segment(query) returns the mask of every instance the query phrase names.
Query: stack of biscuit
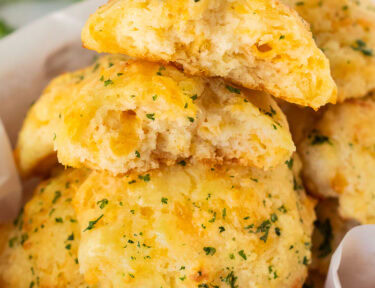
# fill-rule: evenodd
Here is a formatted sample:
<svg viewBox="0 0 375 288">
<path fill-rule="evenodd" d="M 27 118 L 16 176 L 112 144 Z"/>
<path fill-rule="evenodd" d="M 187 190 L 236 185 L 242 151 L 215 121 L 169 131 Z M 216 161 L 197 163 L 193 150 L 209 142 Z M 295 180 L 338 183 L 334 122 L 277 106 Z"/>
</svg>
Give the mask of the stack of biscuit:
<svg viewBox="0 0 375 288">
<path fill-rule="evenodd" d="M 371 130 L 375 117 L 375 103 L 371 95 L 363 99 L 345 100 L 366 95 L 373 89 L 371 75 L 365 74 L 375 67 L 372 57 L 373 38 L 372 25 L 374 15 L 365 1 L 355 4 L 348 0 L 344 7 L 336 0 L 319 3 L 313 0 L 301 2 L 269 0 L 111 0 L 89 18 L 82 32 L 82 40 L 85 47 L 107 55 L 99 56 L 92 65 L 81 70 L 64 74 L 53 80 L 27 114 L 18 141 L 15 153 L 20 173 L 24 179 L 36 176 L 44 178 L 15 221 L 1 227 L 4 240 L 0 242 L 0 287 L 185 287 L 213 288 L 218 287 L 309 287 L 311 281 L 319 282 L 327 271 L 330 255 L 347 230 L 357 224 L 374 222 L 373 172 L 375 167 L 375 135 Z M 357 32 L 360 39 L 353 40 L 341 30 L 340 21 Z M 346 45 L 349 41 L 351 50 L 346 60 Z M 311 22 L 313 36 L 306 21 Z M 332 16 L 323 21 L 325 14 Z"/>
</svg>

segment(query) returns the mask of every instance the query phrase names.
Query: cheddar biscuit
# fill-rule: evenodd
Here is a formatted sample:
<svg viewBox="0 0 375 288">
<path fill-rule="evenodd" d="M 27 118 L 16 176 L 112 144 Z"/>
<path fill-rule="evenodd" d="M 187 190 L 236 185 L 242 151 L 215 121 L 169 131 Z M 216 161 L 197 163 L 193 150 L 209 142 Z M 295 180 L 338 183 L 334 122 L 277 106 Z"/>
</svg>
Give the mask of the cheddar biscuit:
<svg viewBox="0 0 375 288">
<path fill-rule="evenodd" d="M 304 176 L 308 187 L 311 192 L 324 197 L 334 197 L 339 199 L 339 213 L 345 219 L 354 219 L 362 223 L 375 223 L 375 176 L 375 136 L 374 132 L 375 122 L 375 103 L 372 97 L 357 99 L 334 106 L 330 106 L 327 110 L 301 143 L 298 148 L 304 163 Z"/>
<path fill-rule="evenodd" d="M 302 1 L 294 0 L 282 0 L 297 10 L 304 19 L 311 24 L 312 31 L 317 44 L 324 52 L 330 61 L 332 75 L 338 87 L 338 101 L 341 102 L 349 98 L 354 98 L 363 97 L 375 88 L 375 6 L 373 1 L 369 0 L 326 0 L 322 1 L 312 0 L 306 0 Z"/>
<path fill-rule="evenodd" d="M 299 162 L 295 159 L 266 172 L 258 169 L 228 165 L 223 166 L 193 165 L 164 167 L 145 174 L 116 177 L 102 172 L 93 172 L 76 194 L 74 204 L 82 231 L 79 258 L 81 269 L 88 283 L 113 287 L 215 287 L 219 285 L 225 287 L 301 287 L 307 274 L 307 266 L 310 261 L 310 242 L 314 217 L 313 202 L 305 195 L 299 178 L 292 170 L 298 170 Z"/>
<path fill-rule="evenodd" d="M 264 90 L 273 95 L 294 103 L 317 108 L 329 102 L 336 102 L 336 86 L 331 77 L 328 60 L 317 47 L 308 28 L 296 12 L 278 1 L 262 0 L 253 1 L 239 0 L 226 0 L 222 1 L 208 0 L 195 1 L 189 0 L 174 1 L 170 0 L 165 1 L 151 0 L 144 1 L 128 0 L 114 0 L 101 7 L 91 16 L 82 32 L 82 39 L 85 47 L 101 52 L 118 53 L 157 62 L 172 62 L 183 68 L 185 72 L 194 75 L 219 76 L 246 88 Z"/>
<path fill-rule="evenodd" d="M 286 161 L 295 149 L 285 117 L 271 97 L 263 93 L 233 86 L 218 79 L 205 79 L 187 76 L 172 66 L 165 66 L 149 62 L 128 60 L 120 56 L 105 56 L 92 66 L 80 71 L 60 76 L 68 81 L 55 80 L 51 85 L 62 82 L 62 86 L 53 86 L 54 93 L 45 93 L 35 107 L 39 107 L 45 103 L 51 106 L 50 135 L 44 139 L 50 144 L 48 152 L 53 154 L 53 143 L 60 163 L 74 167 L 88 167 L 98 170 L 107 170 L 114 174 L 125 173 L 131 170 L 142 172 L 159 167 L 161 163 L 169 165 L 194 161 L 218 163 L 231 162 L 246 166 L 253 166 L 268 169 Z M 54 100 L 62 94 L 66 95 L 64 103 Z M 27 130 L 29 118 L 24 126 Z M 26 141 L 18 145 L 28 145 Z"/>
<path fill-rule="evenodd" d="M 80 274 L 77 253 L 80 236 L 79 226 L 71 202 L 77 188 L 82 184 L 88 173 L 84 170 L 68 170 L 62 172 L 57 176 L 42 183 L 36 189 L 33 197 L 25 206 L 18 217 L 14 222 L 8 236 L 4 238 L 6 245 L 0 256 L 0 282 L 3 287 L 83 287 L 89 287 Z"/>
<path fill-rule="evenodd" d="M 65 101 L 69 101 L 71 78 L 68 73 L 53 80 L 44 91 L 41 97 L 30 107 L 18 136 L 17 145 L 15 151 L 15 157 L 21 176 L 26 178 L 36 174 L 44 174 L 48 173 L 50 169 L 58 161 L 54 152 L 54 145 L 56 121 L 58 117 L 60 108 Z"/>
</svg>

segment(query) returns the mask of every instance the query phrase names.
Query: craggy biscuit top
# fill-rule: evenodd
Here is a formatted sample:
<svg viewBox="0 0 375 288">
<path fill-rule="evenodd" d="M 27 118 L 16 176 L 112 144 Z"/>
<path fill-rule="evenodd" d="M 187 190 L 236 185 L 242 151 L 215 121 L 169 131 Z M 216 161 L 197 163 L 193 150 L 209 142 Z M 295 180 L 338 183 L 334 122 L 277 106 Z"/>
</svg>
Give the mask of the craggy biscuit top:
<svg viewBox="0 0 375 288">
<path fill-rule="evenodd" d="M 78 188 L 89 174 L 87 170 L 67 170 L 40 184 L 36 189 L 32 198 L 25 206 L 18 217 L 13 223 L 11 230 L 6 239 L 6 245 L 0 255 L 0 284 L 6 287 L 22 288 L 27 287 L 90 287 L 79 272 L 79 267 L 77 251 L 79 246 L 80 230 L 71 202 Z"/>
<path fill-rule="evenodd" d="M 258 0 L 254 1 L 240 0 L 227 0 L 221 1 L 209 0 L 193 1 L 189 0 L 175 1 L 169 0 L 165 1 L 151 0 L 144 1 L 130 0 L 113 0 L 101 7 L 91 16 L 82 32 L 84 46 L 99 52 L 120 53 L 139 58 L 159 62 L 173 62 L 182 67 L 186 73 L 209 76 L 219 76 L 245 87 L 252 89 L 264 90 L 277 97 L 316 109 L 329 102 L 336 102 L 336 86 L 331 77 L 328 60 L 317 47 L 307 26 L 295 11 L 275 0 Z"/>
<path fill-rule="evenodd" d="M 329 107 L 307 136 L 301 143 L 298 148 L 304 163 L 304 175 L 307 185 L 311 192 L 326 197 L 335 197 L 339 199 L 339 212 L 344 219 L 351 218 L 363 223 L 375 223 L 375 171 L 375 136 L 374 132 L 375 122 L 375 103 L 372 97 L 352 100 L 338 105 Z"/>
<path fill-rule="evenodd" d="M 110 287 L 242 287 L 300 287 L 304 280 L 310 259 L 310 239 L 314 217 L 313 201 L 305 196 L 297 171 L 300 166 L 297 159 L 292 159 L 267 173 L 258 169 L 235 166 L 181 165 L 166 167 L 145 174 L 116 177 L 102 172 L 93 172 L 77 193 L 74 204 L 82 231 L 79 258 L 80 265 L 86 281 Z"/>
<path fill-rule="evenodd" d="M 323 51 L 330 61 L 332 75 L 338 87 L 338 101 L 342 103 L 345 99 L 363 97 L 375 89 L 375 5 L 373 1 L 369 0 L 326 0 L 322 1 L 312 0 L 306 0 L 302 1 L 294 0 L 281 0 L 297 10 L 297 11 L 311 26 L 312 31 L 317 44 Z"/>
</svg>

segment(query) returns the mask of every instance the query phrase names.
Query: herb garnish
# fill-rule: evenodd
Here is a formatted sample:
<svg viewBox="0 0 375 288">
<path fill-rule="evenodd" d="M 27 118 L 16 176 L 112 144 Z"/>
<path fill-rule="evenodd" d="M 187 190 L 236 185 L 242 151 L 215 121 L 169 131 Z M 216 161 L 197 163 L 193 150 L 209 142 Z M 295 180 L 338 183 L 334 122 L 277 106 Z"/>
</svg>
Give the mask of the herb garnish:
<svg viewBox="0 0 375 288">
<path fill-rule="evenodd" d="M 52 205 L 53 203 L 54 205 L 61 196 L 61 193 L 58 189 L 56 192 L 55 190 L 55 195 L 52 201 Z"/>
<path fill-rule="evenodd" d="M 247 257 L 244 251 L 245 250 L 241 250 L 238 252 L 239 256 L 240 256 L 245 260 L 247 260 Z"/>
<path fill-rule="evenodd" d="M 98 205 L 100 209 L 103 209 L 108 203 L 109 202 L 108 199 L 105 198 L 99 201 L 97 201 L 97 205 Z"/>
<path fill-rule="evenodd" d="M 213 247 L 204 247 L 203 249 L 206 254 L 207 255 L 211 255 L 211 256 L 215 254 L 216 253 L 216 249 Z"/>
<path fill-rule="evenodd" d="M 324 222 L 317 220 L 314 223 L 314 225 L 318 230 L 323 237 L 323 241 L 321 243 L 318 248 L 319 251 L 318 256 L 319 258 L 323 258 L 327 256 L 332 252 L 331 243 L 331 242 L 333 238 L 332 227 L 330 221 L 330 219 L 326 219 Z"/>
<path fill-rule="evenodd" d="M 241 93 L 241 90 L 237 88 L 233 87 L 229 85 L 226 85 L 226 89 L 232 93 L 239 94 Z"/>
<path fill-rule="evenodd" d="M 94 227 L 97 223 L 104 215 L 102 213 L 97 219 L 90 221 L 89 222 L 88 226 L 82 231 L 85 232 L 85 231 L 93 229 Z"/>
</svg>

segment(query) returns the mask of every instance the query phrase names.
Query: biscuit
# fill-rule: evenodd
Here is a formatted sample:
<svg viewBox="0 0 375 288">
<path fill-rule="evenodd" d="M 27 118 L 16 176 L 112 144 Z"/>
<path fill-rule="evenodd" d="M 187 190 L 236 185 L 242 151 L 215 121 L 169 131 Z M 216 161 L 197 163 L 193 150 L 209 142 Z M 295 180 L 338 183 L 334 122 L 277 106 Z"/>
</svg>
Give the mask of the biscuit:
<svg viewBox="0 0 375 288">
<path fill-rule="evenodd" d="M 345 219 L 354 219 L 363 224 L 368 223 L 375 223 L 375 200 L 374 196 L 375 186 L 375 136 L 374 132 L 375 122 L 375 103 L 372 97 L 361 99 L 355 99 L 327 108 L 322 117 L 299 145 L 298 148 L 304 164 L 304 173 L 305 183 L 311 192 L 324 198 L 331 197 L 338 198 L 340 215 Z"/>
<path fill-rule="evenodd" d="M 330 61 L 332 75 L 338 87 L 338 101 L 341 102 L 349 98 L 354 98 L 363 97 L 375 88 L 375 6 L 373 1 L 369 0 L 326 0 L 322 1 L 310 0 L 299 1 L 297 0 L 282 0 L 287 4 L 296 9 L 305 20 L 311 24 L 312 31 L 317 44 L 323 51 Z"/>
<path fill-rule="evenodd" d="M 36 141 L 29 139 L 43 133 L 44 137 L 40 142 L 47 141 L 49 145 L 44 154 L 54 155 L 53 143 L 57 151 L 59 163 L 73 167 L 88 167 L 98 170 L 107 170 L 114 174 L 125 173 L 131 170 L 142 172 L 157 168 L 161 163 L 171 165 L 177 162 L 195 161 L 216 163 L 231 162 L 246 166 L 253 166 L 268 169 L 288 160 L 295 149 L 285 117 L 271 97 L 261 92 L 240 88 L 227 84 L 219 79 L 205 79 L 187 76 L 172 66 L 164 66 L 150 62 L 127 60 L 121 56 L 105 56 L 92 66 L 80 71 L 60 76 L 62 80 L 56 78 L 29 114 L 38 116 L 36 108 L 51 112 L 44 118 L 50 118 L 45 128 L 40 130 L 24 132 L 30 128 L 35 129 L 29 122 L 36 121 L 28 116 L 23 127 L 18 146 L 21 163 L 32 157 L 40 157 L 32 151 L 48 145 L 41 144 L 37 147 Z M 48 130 L 48 135 L 43 129 Z"/>
<path fill-rule="evenodd" d="M 69 101 L 71 77 L 68 73 L 53 80 L 43 92 L 42 96 L 31 106 L 25 118 L 21 129 L 19 133 L 15 153 L 15 157 L 18 169 L 22 177 L 26 178 L 33 175 L 44 174 L 48 173 L 50 169 L 57 162 L 56 153 L 54 153 L 54 145 L 56 120 L 59 114 L 58 110 L 65 101 Z"/>
<path fill-rule="evenodd" d="M 85 288 L 90 286 L 85 283 L 83 277 L 79 272 L 77 253 L 80 236 L 80 231 L 71 202 L 76 191 L 89 173 L 85 170 L 67 170 L 39 185 L 36 189 L 33 197 L 25 206 L 18 217 L 14 222 L 7 237 L 2 237 L 7 243 L 0 256 L 0 282 L 3 287 L 12 287 L 16 288 L 27 287 L 80 287 Z"/>
<path fill-rule="evenodd" d="M 145 174 L 116 177 L 102 172 L 93 172 L 78 191 L 73 202 L 82 231 L 79 255 L 80 267 L 88 283 L 106 287 L 214 287 L 218 286 L 233 287 L 301 287 L 305 279 L 310 258 L 310 243 L 314 216 L 313 201 L 305 195 L 297 174 L 290 171 L 300 169 L 297 158 L 266 172 L 255 168 L 241 167 L 235 165 L 215 166 L 205 165 L 165 166 Z"/>
<path fill-rule="evenodd" d="M 112 0 L 97 10 L 89 19 L 82 32 L 82 39 L 85 47 L 100 52 L 118 53 L 157 62 L 171 62 L 183 68 L 185 72 L 193 75 L 218 76 L 244 87 L 266 91 L 272 95 L 301 105 L 310 106 L 316 109 L 328 102 L 336 102 L 336 86 L 331 76 L 328 60 L 317 47 L 307 26 L 295 11 L 275 0 L 259 0 L 255 1 L 237 0 L 202 0 L 198 1 L 186 0 L 175 1 L 171 0 L 149 0 L 145 1 L 127 0 Z"/>
<path fill-rule="evenodd" d="M 85 166 L 98 170 L 107 170 L 114 174 L 125 173 L 133 169 L 141 173 L 156 168 L 162 163 L 170 165 L 188 158 L 199 161 L 220 163 L 224 161 L 234 162 L 246 166 L 254 166 L 267 169 L 285 161 L 291 157 L 294 147 L 285 117 L 277 105 L 268 95 L 231 86 L 220 80 L 207 80 L 195 77 L 188 77 L 172 66 L 162 66 L 154 63 L 139 61 L 115 61 L 105 57 L 97 73 L 91 73 L 92 67 L 78 89 L 72 89 L 74 101 L 61 109 L 61 118 L 57 127 L 55 144 L 61 164 L 77 167 Z M 107 62 L 112 63 L 110 68 Z"/>
</svg>

